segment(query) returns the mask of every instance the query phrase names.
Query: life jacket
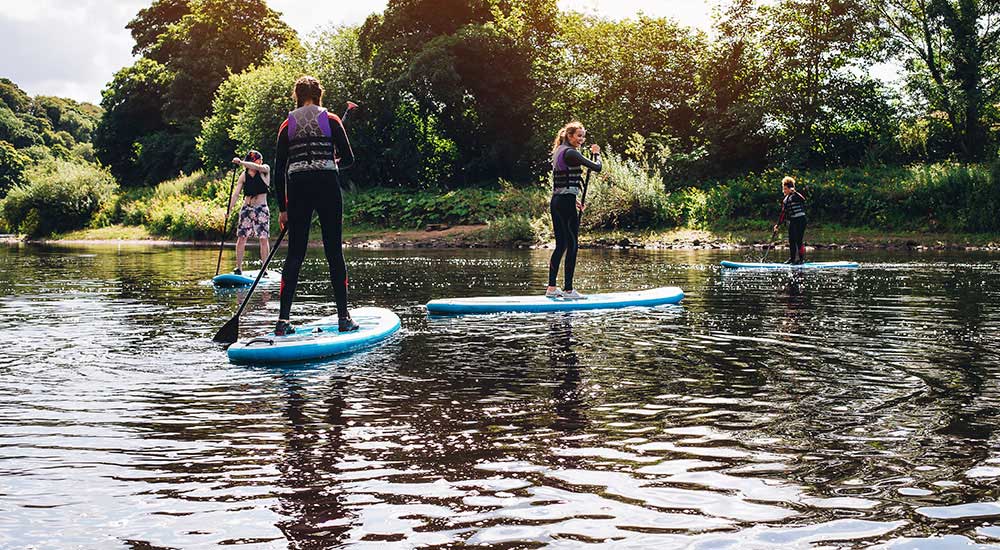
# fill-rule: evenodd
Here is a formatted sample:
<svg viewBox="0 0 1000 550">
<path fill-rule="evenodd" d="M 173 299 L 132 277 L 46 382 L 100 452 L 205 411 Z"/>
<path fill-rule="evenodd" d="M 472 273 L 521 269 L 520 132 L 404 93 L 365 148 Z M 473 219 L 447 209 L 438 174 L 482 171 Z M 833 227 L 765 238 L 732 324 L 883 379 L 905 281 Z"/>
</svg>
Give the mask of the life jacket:
<svg viewBox="0 0 1000 550">
<path fill-rule="evenodd" d="M 789 195 L 784 200 L 784 207 L 787 219 L 797 218 L 806 216 L 805 205 L 805 197 L 796 191 Z"/>
<path fill-rule="evenodd" d="M 307 171 L 338 170 L 335 158 L 335 149 L 332 134 L 330 118 L 326 109 L 313 105 L 306 105 L 289 113 L 287 126 L 289 142 L 288 151 L 288 174 Z"/>
<path fill-rule="evenodd" d="M 573 147 L 564 144 L 559 146 L 554 154 L 552 159 L 553 175 L 553 185 L 554 191 L 571 187 L 579 188 L 583 187 L 583 166 L 568 166 L 564 158 L 565 153 Z"/>
</svg>

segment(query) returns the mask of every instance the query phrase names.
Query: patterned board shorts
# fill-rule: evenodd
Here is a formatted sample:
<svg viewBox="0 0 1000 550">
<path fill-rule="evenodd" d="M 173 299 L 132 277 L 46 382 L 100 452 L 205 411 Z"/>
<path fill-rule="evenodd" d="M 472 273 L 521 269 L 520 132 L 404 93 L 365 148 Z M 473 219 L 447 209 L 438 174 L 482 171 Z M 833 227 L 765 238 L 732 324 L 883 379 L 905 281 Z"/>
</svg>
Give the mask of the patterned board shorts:
<svg viewBox="0 0 1000 550">
<path fill-rule="evenodd" d="M 237 237 L 245 237 L 260 238 L 269 237 L 270 217 L 269 209 L 267 204 L 256 206 L 243 206 L 240 211 L 238 228 L 237 233 Z"/>
</svg>

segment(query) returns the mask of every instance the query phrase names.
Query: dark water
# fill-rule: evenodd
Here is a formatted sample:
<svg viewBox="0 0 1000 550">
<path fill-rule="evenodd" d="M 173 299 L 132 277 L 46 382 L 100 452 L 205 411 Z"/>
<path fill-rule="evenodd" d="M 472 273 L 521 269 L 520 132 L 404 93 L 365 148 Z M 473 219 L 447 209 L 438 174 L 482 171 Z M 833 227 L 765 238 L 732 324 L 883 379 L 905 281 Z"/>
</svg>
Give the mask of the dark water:
<svg viewBox="0 0 1000 550">
<path fill-rule="evenodd" d="M 689 294 L 681 307 L 574 314 L 428 318 L 420 305 L 434 297 L 540 292 L 544 284 L 547 251 L 349 251 L 353 304 L 391 306 L 404 320 L 401 334 L 376 350 L 328 362 L 282 368 L 233 366 L 209 339 L 243 296 L 204 285 L 215 266 L 215 251 L 190 249 L 5 247 L 0 256 L 0 548 L 400 548 L 427 547 L 560 548 L 1000 548 L 1000 351 L 1000 257 L 984 255 L 856 255 L 862 270 L 801 273 L 719 271 L 719 253 L 583 252 L 577 287 L 592 291 L 678 285 Z M 331 313 L 332 297 L 319 251 L 311 251 L 293 316 L 302 321 Z M 271 327 L 278 308 L 274 291 L 255 296 L 243 323 L 244 335 Z"/>
</svg>

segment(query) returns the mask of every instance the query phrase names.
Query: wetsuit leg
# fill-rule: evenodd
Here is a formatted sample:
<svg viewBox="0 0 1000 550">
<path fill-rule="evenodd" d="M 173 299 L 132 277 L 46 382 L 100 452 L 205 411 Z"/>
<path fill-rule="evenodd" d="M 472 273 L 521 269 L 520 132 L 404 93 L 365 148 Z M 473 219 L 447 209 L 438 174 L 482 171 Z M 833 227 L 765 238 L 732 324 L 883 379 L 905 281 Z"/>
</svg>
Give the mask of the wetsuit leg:
<svg viewBox="0 0 1000 550">
<path fill-rule="evenodd" d="M 806 217 L 798 217 L 796 218 L 791 218 L 789 222 L 789 242 L 790 254 L 792 261 L 804 261 L 804 235 L 806 224 Z"/>
<path fill-rule="evenodd" d="M 323 175 L 326 181 L 322 182 L 320 197 L 316 205 L 322 232 L 325 254 L 329 267 L 331 283 L 333 288 L 339 317 L 348 317 L 347 296 L 348 277 L 342 243 L 343 203 L 339 180 L 337 173 L 332 171 Z"/>
<path fill-rule="evenodd" d="M 578 241 L 581 217 L 576 207 L 576 197 L 574 194 L 571 206 L 572 210 L 570 214 L 569 229 L 569 234 L 567 242 L 567 247 L 565 269 L 565 284 L 563 289 L 567 291 L 573 290 L 574 286 L 573 282 L 577 260 L 578 246 Z"/>
<path fill-rule="evenodd" d="M 552 217 L 556 246 L 550 258 L 549 280 L 548 284 L 553 287 L 556 286 L 556 280 L 563 255 L 567 252 L 570 230 L 569 220 L 566 216 L 566 210 L 564 205 L 565 201 L 564 196 L 574 200 L 574 195 L 554 195 L 550 202 L 550 212 Z"/>
<path fill-rule="evenodd" d="M 289 319 L 290 311 L 297 285 L 301 266 L 305 258 L 309 236 L 309 232 L 313 209 L 313 205 L 319 204 L 315 194 L 316 182 L 312 180 L 309 173 L 292 175 L 289 179 L 287 188 L 288 214 L 288 249 L 286 261 L 283 267 L 280 291 L 280 302 L 279 319 Z"/>
</svg>

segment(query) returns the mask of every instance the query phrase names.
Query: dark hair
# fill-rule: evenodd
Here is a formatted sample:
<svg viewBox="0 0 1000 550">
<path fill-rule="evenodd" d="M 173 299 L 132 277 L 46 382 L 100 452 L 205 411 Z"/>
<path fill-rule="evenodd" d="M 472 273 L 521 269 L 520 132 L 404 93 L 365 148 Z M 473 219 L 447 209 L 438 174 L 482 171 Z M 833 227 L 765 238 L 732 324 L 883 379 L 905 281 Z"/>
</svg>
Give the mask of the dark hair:
<svg viewBox="0 0 1000 550">
<path fill-rule="evenodd" d="M 295 83 L 292 96 L 296 103 L 297 107 L 302 107 L 306 100 L 310 100 L 317 105 L 321 104 L 324 91 L 323 87 L 317 79 L 311 76 L 305 75 L 297 79 Z"/>
</svg>

